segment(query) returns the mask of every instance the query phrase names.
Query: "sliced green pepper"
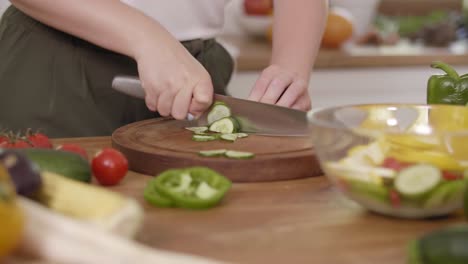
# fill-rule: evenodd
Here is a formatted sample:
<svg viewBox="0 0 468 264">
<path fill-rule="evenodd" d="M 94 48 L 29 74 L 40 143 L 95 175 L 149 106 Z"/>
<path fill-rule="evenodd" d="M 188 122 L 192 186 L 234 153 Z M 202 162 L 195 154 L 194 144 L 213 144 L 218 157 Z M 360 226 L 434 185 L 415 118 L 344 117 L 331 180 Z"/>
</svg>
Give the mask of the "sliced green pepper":
<svg viewBox="0 0 468 264">
<path fill-rule="evenodd" d="M 150 181 L 148 195 L 152 196 L 153 192 L 156 193 L 155 197 L 159 195 L 158 202 L 152 202 L 156 205 L 161 204 L 160 198 L 167 198 L 172 204 L 167 206 L 175 206 L 183 208 L 198 209 L 210 208 L 218 204 L 232 185 L 230 180 L 215 171 L 205 167 L 192 167 L 185 169 L 173 169 L 165 171 Z"/>
<path fill-rule="evenodd" d="M 434 75 L 430 77 L 428 81 L 427 92 L 427 104 L 442 104 L 465 105 L 468 103 L 468 74 L 460 76 L 451 66 L 442 62 L 435 62 L 431 64 L 431 67 L 443 70 L 447 74 L 441 75 Z"/>
<path fill-rule="evenodd" d="M 149 181 L 144 190 L 144 194 L 143 195 L 145 200 L 149 203 L 155 206 L 160 207 L 170 207 L 174 206 L 174 204 L 172 200 L 156 191 L 155 184 L 155 180 L 154 178 Z"/>
</svg>

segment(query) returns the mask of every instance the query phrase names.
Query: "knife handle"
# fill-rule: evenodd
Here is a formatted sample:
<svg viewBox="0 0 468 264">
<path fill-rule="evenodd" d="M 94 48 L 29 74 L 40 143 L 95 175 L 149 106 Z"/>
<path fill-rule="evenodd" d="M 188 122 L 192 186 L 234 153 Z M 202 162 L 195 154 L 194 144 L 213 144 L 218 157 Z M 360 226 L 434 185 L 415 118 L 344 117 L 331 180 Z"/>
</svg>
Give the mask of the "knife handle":
<svg viewBox="0 0 468 264">
<path fill-rule="evenodd" d="M 131 76 L 127 76 L 122 75 L 114 77 L 114 78 L 112 82 L 112 88 L 120 92 L 136 98 L 143 99 L 145 98 L 145 92 L 141 84 L 141 82 L 138 78 Z"/>
<path fill-rule="evenodd" d="M 115 76 L 112 82 L 112 88 L 115 90 L 127 95 L 137 98 L 141 99 L 145 99 L 145 91 L 142 86 L 139 78 L 133 76 L 117 75 L 119 76 Z M 186 119 L 190 121 L 194 120 L 196 118 L 190 113 L 188 113 Z"/>
</svg>

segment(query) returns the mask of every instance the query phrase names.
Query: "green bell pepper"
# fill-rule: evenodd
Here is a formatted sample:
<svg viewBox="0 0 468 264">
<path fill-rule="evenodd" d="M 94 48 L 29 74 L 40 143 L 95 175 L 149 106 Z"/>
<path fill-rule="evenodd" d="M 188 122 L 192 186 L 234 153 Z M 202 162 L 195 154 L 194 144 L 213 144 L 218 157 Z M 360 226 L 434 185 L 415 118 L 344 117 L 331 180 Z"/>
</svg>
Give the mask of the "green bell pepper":
<svg viewBox="0 0 468 264">
<path fill-rule="evenodd" d="M 150 203 L 156 206 L 165 207 L 177 207 L 193 209 L 203 209 L 212 207 L 218 204 L 232 185 L 230 180 L 215 171 L 205 167 L 192 167 L 184 169 L 171 169 L 165 171 L 149 182 L 145 189 L 144 194 L 145 199 Z"/>
<path fill-rule="evenodd" d="M 427 92 L 427 104 L 441 104 L 464 105 L 468 104 L 468 74 L 460 76 L 451 66 L 442 62 L 435 62 L 431 64 L 431 67 L 443 70 L 447 74 L 441 75 L 434 75 L 430 77 L 428 81 Z"/>
<path fill-rule="evenodd" d="M 155 178 L 154 178 L 149 181 L 144 190 L 144 192 L 143 196 L 146 201 L 151 204 L 158 207 L 170 207 L 174 206 L 174 204 L 172 200 L 156 191 L 155 184 Z"/>
</svg>

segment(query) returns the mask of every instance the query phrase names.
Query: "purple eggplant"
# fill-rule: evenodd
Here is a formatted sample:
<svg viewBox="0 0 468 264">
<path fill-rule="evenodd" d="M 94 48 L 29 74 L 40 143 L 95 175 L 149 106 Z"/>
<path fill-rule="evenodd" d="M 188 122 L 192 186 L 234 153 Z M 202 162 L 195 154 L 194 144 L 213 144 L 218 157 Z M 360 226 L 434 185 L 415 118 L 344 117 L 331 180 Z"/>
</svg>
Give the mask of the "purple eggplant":
<svg viewBox="0 0 468 264">
<path fill-rule="evenodd" d="M 7 169 L 16 188 L 16 192 L 20 195 L 31 197 L 41 188 L 42 182 L 39 167 L 34 163 L 27 158 L 24 154 L 14 150 L 4 149 L 0 149 L 0 164 L 4 165 Z"/>
</svg>

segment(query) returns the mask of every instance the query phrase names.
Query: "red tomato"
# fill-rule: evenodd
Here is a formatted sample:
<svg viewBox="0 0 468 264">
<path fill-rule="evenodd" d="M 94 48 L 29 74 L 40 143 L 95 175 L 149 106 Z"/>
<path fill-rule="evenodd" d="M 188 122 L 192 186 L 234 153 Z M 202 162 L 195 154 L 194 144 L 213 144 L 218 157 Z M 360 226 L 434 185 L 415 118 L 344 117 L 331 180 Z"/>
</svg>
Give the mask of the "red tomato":
<svg viewBox="0 0 468 264">
<path fill-rule="evenodd" d="M 387 157 L 383 162 L 382 167 L 399 171 L 404 168 L 408 166 L 410 165 L 407 163 L 401 162 L 394 158 L 390 157 Z"/>
<path fill-rule="evenodd" d="M 88 160 L 88 155 L 85 149 L 79 145 L 71 143 L 64 143 L 66 144 L 59 145 L 56 149 L 58 150 L 70 152 L 77 154 L 81 156 L 86 160 Z"/>
<path fill-rule="evenodd" d="M 34 133 L 27 136 L 27 140 L 29 140 L 32 146 L 38 148 L 51 148 L 53 147 L 52 144 L 49 139 L 45 134 L 39 133 Z"/>
<path fill-rule="evenodd" d="M 1 143 L 1 147 L 8 148 L 28 148 L 32 147 L 27 141 L 19 140 L 15 140 L 13 141 L 8 141 Z"/>
<path fill-rule="evenodd" d="M 461 179 L 461 175 L 460 175 L 456 173 L 447 171 L 443 171 L 442 174 L 443 172 L 443 178 L 446 180 L 456 180 Z"/>
<path fill-rule="evenodd" d="M 391 190 L 390 193 L 390 200 L 393 207 L 398 208 L 400 206 L 401 202 L 400 196 L 399 195 L 397 191 L 393 190 Z"/>
<path fill-rule="evenodd" d="M 105 148 L 100 151 L 93 157 L 92 162 L 92 170 L 95 177 L 100 184 L 103 185 L 109 186 L 118 184 L 124 177 L 128 170 L 128 161 L 124 155 L 120 152 L 112 148 Z"/>
<path fill-rule="evenodd" d="M 0 144 L 1 144 L 8 141 L 8 137 L 4 135 L 0 135 Z"/>
</svg>

